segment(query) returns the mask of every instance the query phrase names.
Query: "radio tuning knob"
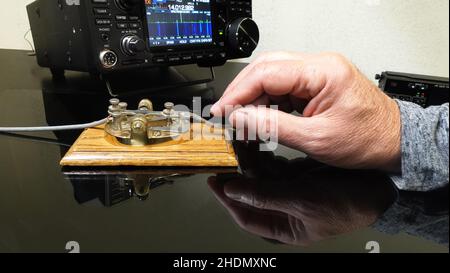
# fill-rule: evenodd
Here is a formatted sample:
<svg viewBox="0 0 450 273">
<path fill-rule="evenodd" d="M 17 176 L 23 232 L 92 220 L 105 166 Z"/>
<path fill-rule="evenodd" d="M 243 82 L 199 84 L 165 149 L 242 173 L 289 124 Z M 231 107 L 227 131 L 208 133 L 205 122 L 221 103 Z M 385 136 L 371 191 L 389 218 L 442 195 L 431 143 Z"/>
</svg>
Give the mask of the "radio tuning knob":
<svg viewBox="0 0 450 273">
<path fill-rule="evenodd" d="M 131 35 L 129 36 L 125 36 L 122 40 L 122 41 L 121 45 L 124 52 L 125 53 L 129 55 L 134 55 L 141 52 L 145 51 L 146 47 L 145 41 L 143 40 L 139 37 L 135 35 Z"/>
<path fill-rule="evenodd" d="M 256 23 L 250 18 L 239 18 L 230 23 L 227 30 L 228 38 L 228 42 L 230 46 L 233 50 L 246 56 L 250 56 L 257 46 L 260 38 L 259 29 Z"/>
<path fill-rule="evenodd" d="M 141 0 L 116 0 L 117 6 L 122 9 L 127 10 L 131 9 L 134 6 L 143 1 Z"/>
</svg>

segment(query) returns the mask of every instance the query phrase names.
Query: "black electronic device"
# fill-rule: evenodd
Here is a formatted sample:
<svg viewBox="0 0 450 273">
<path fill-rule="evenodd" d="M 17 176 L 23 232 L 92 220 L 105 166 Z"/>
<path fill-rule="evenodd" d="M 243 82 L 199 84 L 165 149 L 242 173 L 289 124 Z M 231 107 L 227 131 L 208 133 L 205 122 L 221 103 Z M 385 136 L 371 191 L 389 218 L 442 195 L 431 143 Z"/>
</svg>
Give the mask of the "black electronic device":
<svg viewBox="0 0 450 273">
<path fill-rule="evenodd" d="M 227 60 L 232 59 L 249 57 L 256 48 L 259 41 L 259 32 L 257 24 L 252 20 L 252 0 L 231 1 L 225 0 L 37 0 L 27 6 L 28 14 L 36 50 L 37 59 L 40 66 L 48 67 L 55 73 L 60 73 L 66 70 L 84 71 L 96 74 L 107 74 L 111 72 L 158 66 L 168 66 L 194 64 L 204 67 L 223 65 Z"/>
<path fill-rule="evenodd" d="M 413 102 L 425 108 L 431 106 L 441 105 L 449 102 L 449 78 L 412 74 L 387 71 L 376 75 L 376 79 L 379 80 L 379 87 L 391 97 L 399 100 Z"/>
</svg>

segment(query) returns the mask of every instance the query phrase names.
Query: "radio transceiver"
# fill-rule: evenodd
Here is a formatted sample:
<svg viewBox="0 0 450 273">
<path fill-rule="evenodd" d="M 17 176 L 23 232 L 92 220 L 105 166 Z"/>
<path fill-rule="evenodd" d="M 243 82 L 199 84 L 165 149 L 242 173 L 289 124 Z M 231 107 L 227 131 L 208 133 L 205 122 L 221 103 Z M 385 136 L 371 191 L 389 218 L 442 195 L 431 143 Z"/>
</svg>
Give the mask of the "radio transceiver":
<svg viewBox="0 0 450 273">
<path fill-rule="evenodd" d="M 130 70 L 155 66 L 171 66 L 189 64 L 197 64 L 202 67 L 207 67 L 223 65 L 227 60 L 232 59 L 249 57 L 257 47 L 259 40 L 259 32 L 257 24 L 252 20 L 252 0 L 229 1 L 225 0 L 36 0 L 27 7 L 38 63 L 41 66 L 50 68 L 53 73 L 62 73 L 66 70 L 82 71 L 97 74 L 107 74 L 112 72 Z"/>
<path fill-rule="evenodd" d="M 415 103 L 425 108 L 431 106 L 438 106 L 449 102 L 449 78 L 403 73 L 387 71 L 376 75 L 376 79 L 379 80 L 379 87 L 391 97 L 397 99 Z"/>
</svg>

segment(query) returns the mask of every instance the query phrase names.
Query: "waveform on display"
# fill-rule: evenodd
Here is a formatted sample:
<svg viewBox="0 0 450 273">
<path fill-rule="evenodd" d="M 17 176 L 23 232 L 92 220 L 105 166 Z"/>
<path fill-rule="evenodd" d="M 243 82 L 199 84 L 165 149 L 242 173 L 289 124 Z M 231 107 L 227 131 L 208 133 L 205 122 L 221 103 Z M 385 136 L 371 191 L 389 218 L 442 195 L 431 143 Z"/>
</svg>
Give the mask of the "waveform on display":
<svg viewBox="0 0 450 273">
<path fill-rule="evenodd" d="M 152 33 L 152 36 L 163 37 L 187 37 L 191 36 L 210 37 L 212 33 L 211 26 L 211 21 L 201 22 L 203 21 L 197 22 L 180 22 L 176 21 L 175 23 L 171 22 L 162 22 L 150 23 L 149 26 L 150 33 Z"/>
<path fill-rule="evenodd" d="M 213 35 L 211 16 L 211 9 L 208 1 L 202 2 L 198 0 L 194 6 L 187 0 L 178 1 L 164 0 L 160 2 L 155 2 L 151 5 L 147 6 L 147 12 L 149 36 L 150 41 L 155 45 L 174 44 L 197 43 L 205 43 L 210 42 Z"/>
<path fill-rule="evenodd" d="M 159 14 L 154 14 L 153 22 L 149 22 L 149 31 L 151 36 L 164 37 L 177 37 L 200 36 L 212 36 L 211 21 L 207 18 L 211 15 L 198 13 L 196 14 L 175 14 L 161 13 Z"/>
</svg>

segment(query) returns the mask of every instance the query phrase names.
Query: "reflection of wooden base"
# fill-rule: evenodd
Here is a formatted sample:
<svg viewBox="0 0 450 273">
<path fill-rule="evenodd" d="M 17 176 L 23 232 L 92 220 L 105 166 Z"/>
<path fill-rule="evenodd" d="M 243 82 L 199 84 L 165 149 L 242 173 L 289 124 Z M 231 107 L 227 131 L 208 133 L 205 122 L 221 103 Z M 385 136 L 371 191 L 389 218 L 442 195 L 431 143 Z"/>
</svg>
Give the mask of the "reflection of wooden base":
<svg viewBox="0 0 450 273">
<path fill-rule="evenodd" d="M 238 164 L 233 147 L 225 138 L 223 133 L 219 134 L 211 132 L 200 124 L 193 124 L 191 133 L 184 136 L 181 139 L 173 140 L 167 142 L 140 147 L 124 145 L 118 142 L 115 138 L 109 137 L 105 137 L 105 131 L 101 128 L 92 128 L 84 131 L 61 161 L 61 166 L 77 166 L 81 167 L 96 166 L 142 166 L 181 167 L 237 167 Z M 201 136 L 197 132 L 202 132 Z"/>
</svg>

